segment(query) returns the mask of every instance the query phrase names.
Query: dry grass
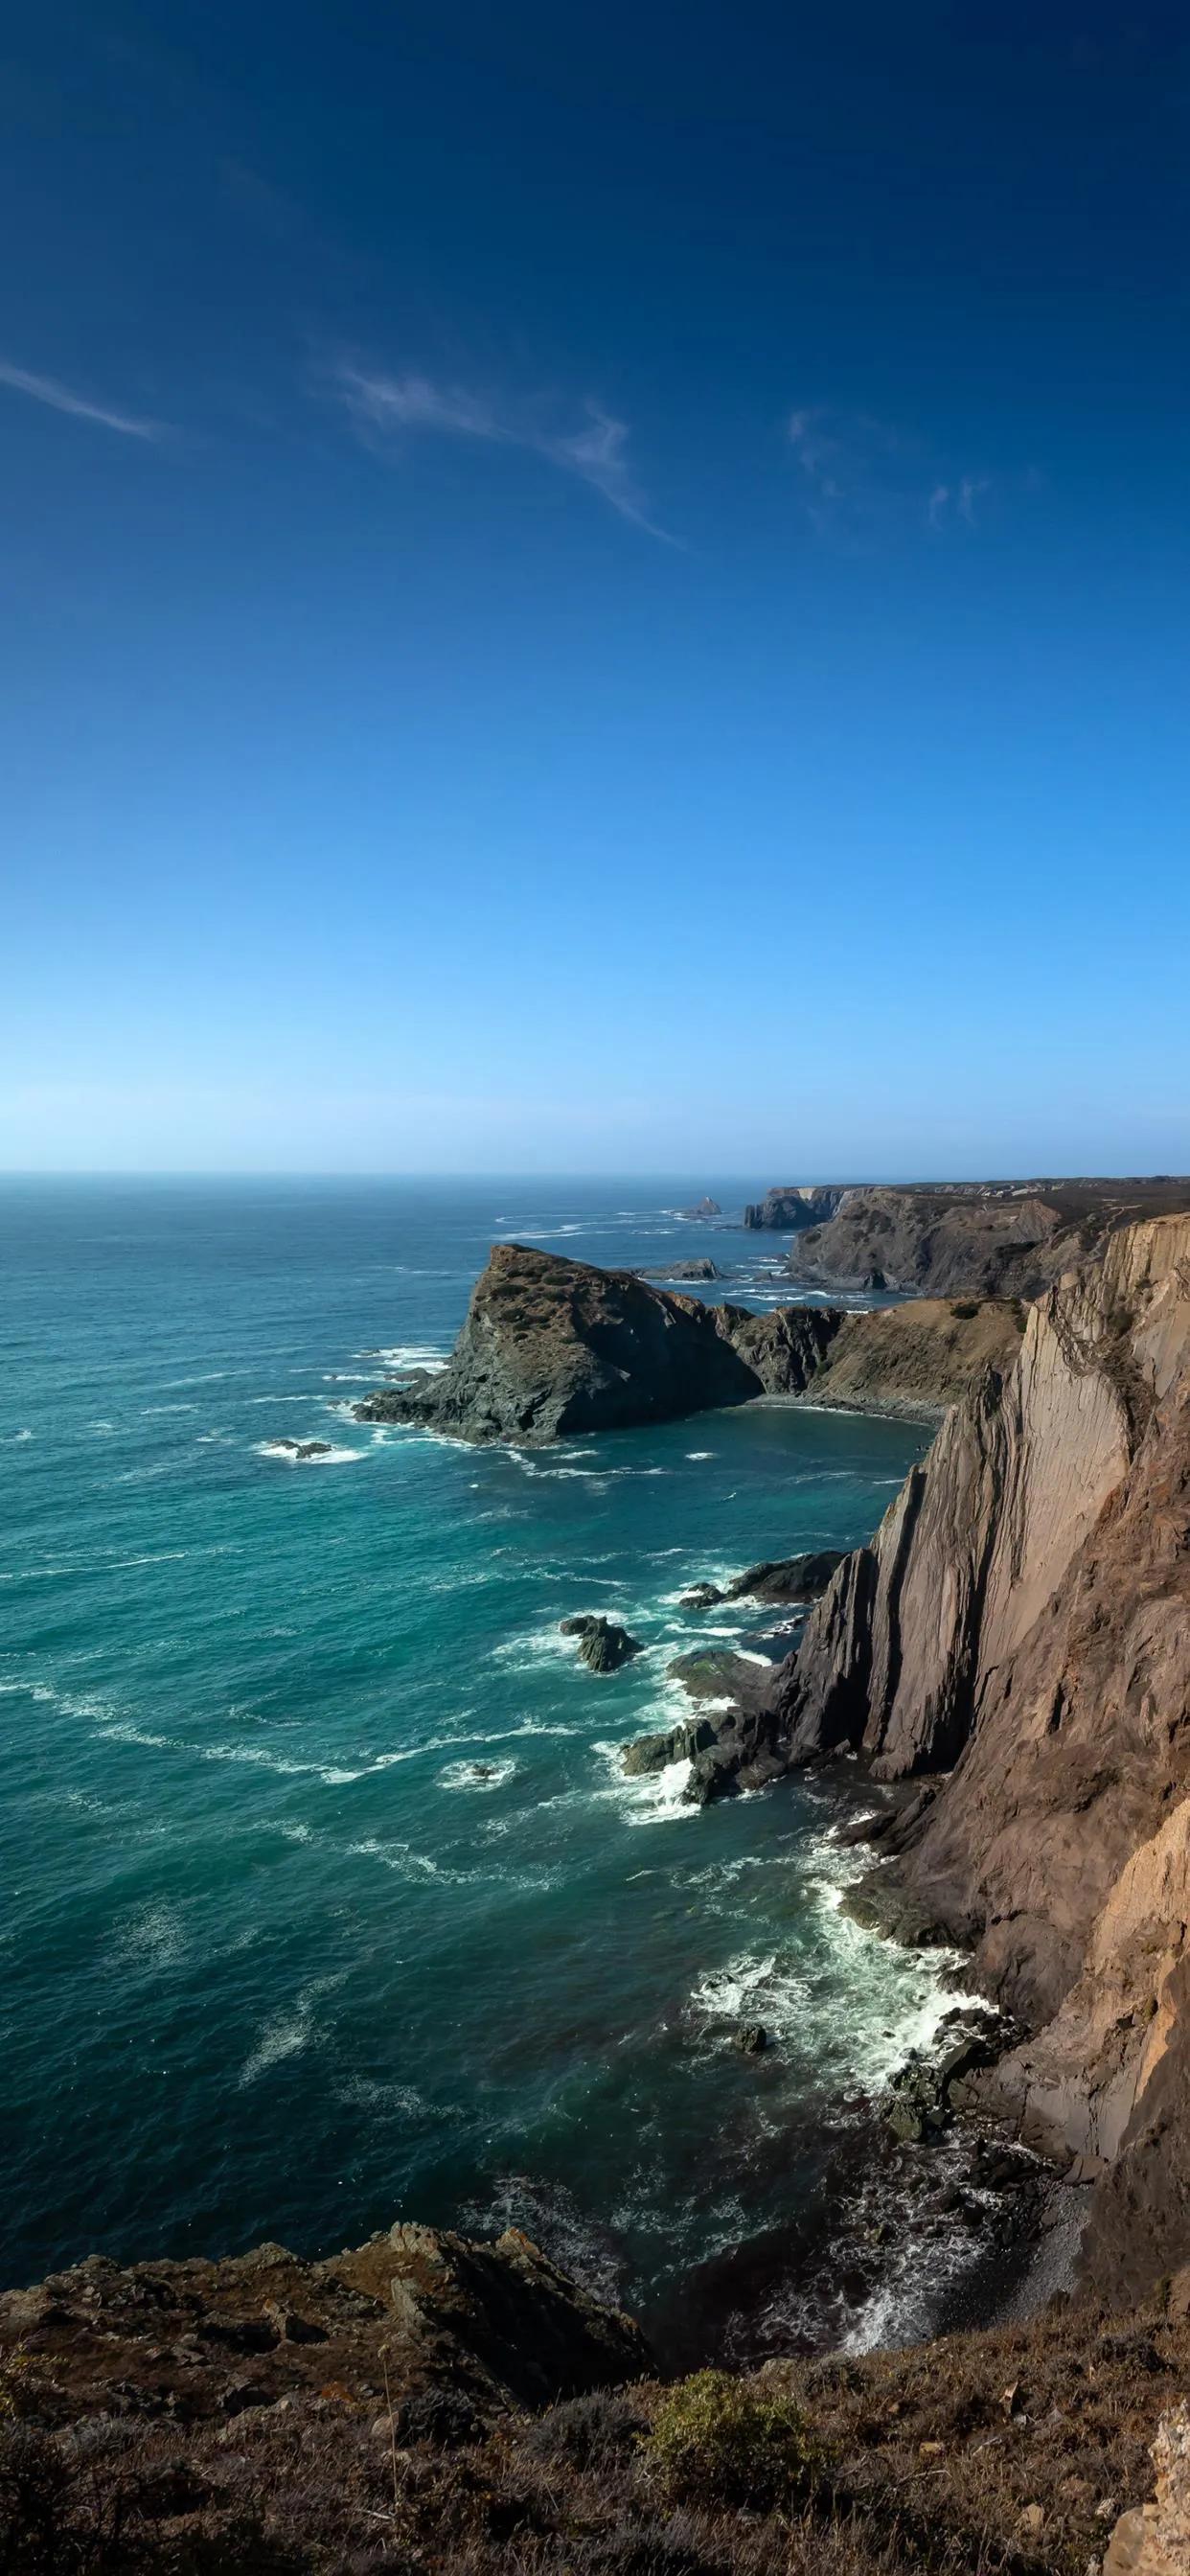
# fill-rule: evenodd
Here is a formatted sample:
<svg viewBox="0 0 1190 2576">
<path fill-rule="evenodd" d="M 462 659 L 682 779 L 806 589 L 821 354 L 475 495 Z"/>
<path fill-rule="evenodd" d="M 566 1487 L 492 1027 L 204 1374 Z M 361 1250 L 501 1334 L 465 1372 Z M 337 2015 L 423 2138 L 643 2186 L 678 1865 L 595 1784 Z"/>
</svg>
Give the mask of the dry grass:
<svg viewBox="0 0 1190 2576">
<path fill-rule="evenodd" d="M 505 2576 L 1082 2576 L 1103 2549 L 1116 2512 L 1151 2491 L 1148 2451 L 1159 2415 L 1190 2388 L 1190 2325 L 1155 2310 L 1124 2320 L 1073 2306 L 1022 2329 L 959 2337 L 906 2352 L 807 2364 L 772 2363 L 752 2381 L 708 2373 L 668 2390 L 653 2384 L 571 2400 L 537 2416 L 507 2415 L 485 2423 L 446 2400 L 408 2420 L 330 2395 L 309 2395 L 194 2424 L 107 2411 L 61 2427 L 59 2403 L 28 2362 L 6 2372 L 0 2394 L 0 2562 L 7 2576 L 323 2576 Z"/>
</svg>

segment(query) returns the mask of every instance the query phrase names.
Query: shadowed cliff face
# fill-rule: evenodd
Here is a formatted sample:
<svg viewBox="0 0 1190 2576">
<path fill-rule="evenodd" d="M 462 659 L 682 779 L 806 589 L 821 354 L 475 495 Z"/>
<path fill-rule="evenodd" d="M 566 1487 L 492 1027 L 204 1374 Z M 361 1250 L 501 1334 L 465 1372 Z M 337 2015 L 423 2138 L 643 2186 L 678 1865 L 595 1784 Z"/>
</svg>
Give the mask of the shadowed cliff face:
<svg viewBox="0 0 1190 2576">
<path fill-rule="evenodd" d="M 864 1747 L 879 1777 L 946 1773 L 934 1799 L 882 1847 L 899 1856 L 879 1875 L 975 1946 L 978 1977 L 1010 2007 L 1049 2027 L 999 2069 L 994 2082 L 1033 2130 L 1114 2171 L 1095 2199 L 1088 2249 L 1093 2272 L 1108 2286 L 1148 2279 L 1190 2252 L 1190 1596 L 1190 1219 L 1168 1218 L 1116 1236 L 1100 1269 L 1061 1284 L 1032 1311 L 1016 1368 L 987 1376 L 951 1414 L 867 1549 L 841 1568 L 775 1685 L 773 1723 L 793 1762 L 844 1743 Z"/>
</svg>

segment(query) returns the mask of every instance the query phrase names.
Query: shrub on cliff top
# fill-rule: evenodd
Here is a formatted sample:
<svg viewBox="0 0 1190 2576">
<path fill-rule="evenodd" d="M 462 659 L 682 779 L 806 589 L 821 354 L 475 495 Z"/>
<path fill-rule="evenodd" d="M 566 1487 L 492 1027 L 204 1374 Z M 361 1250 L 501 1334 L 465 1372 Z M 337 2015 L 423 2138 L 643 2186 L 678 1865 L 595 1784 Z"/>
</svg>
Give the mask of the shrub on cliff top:
<svg viewBox="0 0 1190 2576">
<path fill-rule="evenodd" d="M 669 2500 L 719 2509 L 726 2505 L 748 2505 L 763 2511 L 785 2502 L 808 2478 L 815 2464 L 815 2447 L 801 2412 L 787 2396 L 764 2391 L 723 2371 L 704 2370 L 678 2384 L 663 2396 L 644 2446 L 649 2463 Z"/>
</svg>

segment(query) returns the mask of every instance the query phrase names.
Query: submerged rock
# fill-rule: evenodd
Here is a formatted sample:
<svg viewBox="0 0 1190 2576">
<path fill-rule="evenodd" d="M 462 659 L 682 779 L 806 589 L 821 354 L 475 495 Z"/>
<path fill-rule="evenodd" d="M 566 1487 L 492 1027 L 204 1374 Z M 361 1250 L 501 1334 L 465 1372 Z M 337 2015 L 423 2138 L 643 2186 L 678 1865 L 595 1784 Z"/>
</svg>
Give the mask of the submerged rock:
<svg viewBox="0 0 1190 2576">
<path fill-rule="evenodd" d="M 664 1281 L 713 1283 L 720 1280 L 724 1275 L 710 1257 L 696 1257 L 685 1260 L 677 1260 L 667 1265 L 641 1269 L 635 1275 L 643 1279 Z"/>
</svg>

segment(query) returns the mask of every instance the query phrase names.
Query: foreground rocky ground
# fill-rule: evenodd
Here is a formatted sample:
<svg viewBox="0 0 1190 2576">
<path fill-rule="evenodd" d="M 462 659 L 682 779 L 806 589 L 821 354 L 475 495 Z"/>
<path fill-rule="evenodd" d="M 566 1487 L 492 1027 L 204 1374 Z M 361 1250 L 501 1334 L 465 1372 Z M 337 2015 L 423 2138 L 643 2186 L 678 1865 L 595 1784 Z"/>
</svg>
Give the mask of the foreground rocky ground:
<svg viewBox="0 0 1190 2576">
<path fill-rule="evenodd" d="M 1063 2302 L 1031 2324 L 898 2352 L 771 2365 L 750 2379 L 708 2372 L 666 2388 L 631 2322 L 595 2308 L 517 2233 L 486 2247 L 401 2226 L 326 2264 L 302 2264 L 275 2246 L 227 2263 L 117 2267 L 96 2260 L 0 2303 L 0 2564 L 14 2576 L 148 2569 L 199 2572 L 457 2571 L 464 2576 L 823 2576 L 1080 2576 L 1134 2567 L 1167 2576 L 1158 2523 L 1134 2518 L 1110 2557 L 1119 2517 L 1139 2514 L 1155 2488 L 1150 2449 L 1164 2421 L 1164 2466 L 1185 2503 L 1179 2408 L 1190 2396 L 1190 2273 L 1126 2316 Z"/>
</svg>

